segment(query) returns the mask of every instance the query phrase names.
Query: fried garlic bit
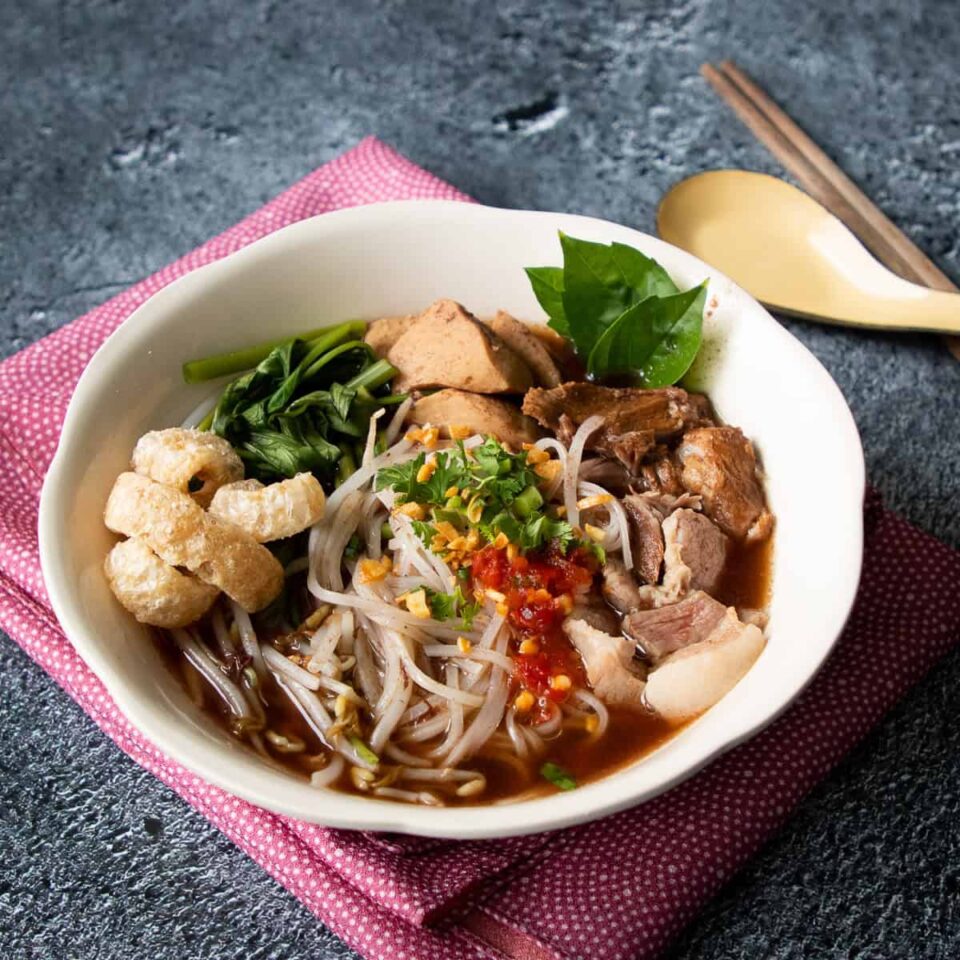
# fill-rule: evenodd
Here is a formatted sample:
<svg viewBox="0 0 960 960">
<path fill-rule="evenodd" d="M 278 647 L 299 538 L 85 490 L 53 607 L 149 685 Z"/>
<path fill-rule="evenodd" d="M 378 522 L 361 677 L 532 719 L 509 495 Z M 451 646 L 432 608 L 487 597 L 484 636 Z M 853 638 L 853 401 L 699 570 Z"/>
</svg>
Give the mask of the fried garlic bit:
<svg viewBox="0 0 960 960">
<path fill-rule="evenodd" d="M 200 618 L 213 604 L 219 593 L 218 589 L 189 574 L 184 574 L 158 557 L 143 540 L 135 537 L 116 544 L 105 559 L 104 568 L 111 589 L 122 605 L 140 622 L 168 629 L 186 626 Z"/>
<path fill-rule="evenodd" d="M 142 436 L 136 445 L 130 463 L 135 472 L 191 496 L 200 506 L 207 507 L 219 487 L 244 479 L 244 470 L 242 461 L 229 443 L 215 434 L 194 429 L 170 428 L 151 432 Z"/>
<path fill-rule="evenodd" d="M 246 480 L 221 486 L 214 495 L 209 507 L 209 514 L 236 525 L 261 543 L 287 538 L 315 524 L 323 515 L 325 504 L 324 492 L 318 480 L 311 473 L 301 473 L 292 478 L 265 486 L 255 480 Z"/>
<path fill-rule="evenodd" d="M 127 472 L 119 476 L 108 499 L 103 519 L 109 529 L 129 537 L 138 537 L 162 560 L 172 566 L 185 568 L 201 580 L 222 590 L 246 610 L 251 612 L 261 609 L 277 596 L 283 585 L 283 568 L 270 551 L 238 527 L 208 514 L 186 493 L 137 473 Z"/>
</svg>

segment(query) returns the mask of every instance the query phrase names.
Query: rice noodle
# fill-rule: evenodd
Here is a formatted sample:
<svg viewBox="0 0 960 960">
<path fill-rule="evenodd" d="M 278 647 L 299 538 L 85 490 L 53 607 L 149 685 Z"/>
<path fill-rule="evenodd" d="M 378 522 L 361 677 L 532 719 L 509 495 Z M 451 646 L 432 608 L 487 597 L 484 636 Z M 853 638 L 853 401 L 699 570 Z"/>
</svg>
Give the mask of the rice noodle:
<svg viewBox="0 0 960 960">
<path fill-rule="evenodd" d="M 461 635 L 466 635 L 463 631 L 448 627 L 441 623 L 420 618 L 374 598 L 330 590 L 317 586 L 310 590 L 316 598 L 324 602 L 340 606 L 351 607 L 364 613 L 368 618 L 394 630 L 408 632 L 412 629 L 416 635 L 425 632 L 454 639 Z"/>
<path fill-rule="evenodd" d="M 594 732 L 595 736 L 601 736 L 605 733 L 609 723 L 609 713 L 604 703 L 591 692 L 582 688 L 578 688 L 574 694 L 574 699 L 585 705 L 589 709 L 596 715 L 598 722 L 597 728 Z"/>
<path fill-rule="evenodd" d="M 397 408 L 392 419 L 385 429 L 384 434 L 385 441 L 388 448 L 396 441 L 407 415 L 411 409 L 414 403 L 414 397 L 408 396 Z"/>
<path fill-rule="evenodd" d="M 401 692 L 393 698 L 387 707 L 380 715 L 379 719 L 370 736 L 370 747 L 376 753 L 381 753 L 398 725 L 400 717 L 406 709 L 413 690 L 412 684 L 408 682 L 402 685 Z"/>
<path fill-rule="evenodd" d="M 516 720 L 516 714 L 515 710 L 511 708 L 506 711 L 505 716 L 505 728 L 509 737 L 518 756 L 525 759 L 529 754 L 529 746 L 522 734 Z"/>
<path fill-rule="evenodd" d="M 356 659 L 355 673 L 358 684 L 367 702 L 374 703 L 378 700 L 381 692 L 381 685 L 378 677 L 370 640 L 366 635 L 362 634 L 357 637 L 354 648 Z"/>
<path fill-rule="evenodd" d="M 399 515 L 394 515 L 391 523 L 395 539 L 430 587 L 439 592 L 445 592 L 449 585 L 451 572 L 445 563 L 425 547 L 413 531 L 410 521 L 406 518 Z"/>
<path fill-rule="evenodd" d="M 372 489 L 378 470 L 409 461 L 425 451 L 428 462 L 454 444 L 443 440 L 430 451 L 400 435 L 413 401 L 408 397 L 390 418 L 383 407 L 370 418 L 360 468 L 327 498 L 325 517 L 310 529 L 307 552 L 286 565 L 287 577 L 307 571 L 306 586 L 316 603 L 334 608 L 311 633 L 301 627 L 275 646 L 259 641 L 253 619 L 233 601 L 215 606 L 208 624 L 210 642 L 229 665 L 242 652 L 251 658 L 257 679 L 246 669 L 246 682 L 238 684 L 227 675 L 221 661 L 190 631 L 172 631 L 193 679 L 213 687 L 235 717 L 251 720 L 250 727 L 267 720 L 261 696 L 282 693 L 330 755 L 326 766 L 312 772 L 310 783 L 319 790 L 334 784 L 352 766 L 384 777 L 365 780 L 351 769 L 355 785 L 375 796 L 419 804 L 440 804 L 442 799 L 416 785 L 437 784 L 441 796 L 472 796 L 487 787 L 484 773 L 459 766 L 477 754 L 512 767 L 528 782 L 533 761 L 566 726 L 594 725 L 595 736 L 607 731 L 610 713 L 591 691 L 576 689 L 561 704 L 547 704 L 545 718 L 536 723 L 508 703 L 515 662 L 508 652 L 512 629 L 490 600 L 476 613 L 469 629 L 460 623 L 418 616 L 396 602 L 403 594 L 425 588 L 446 594 L 457 582 L 449 565 L 417 536 L 410 518 L 394 512 L 395 492 Z M 605 488 L 589 480 L 583 453 L 590 437 L 603 423 L 602 417 L 592 416 L 579 425 L 568 446 L 553 437 L 539 439 L 533 446 L 556 457 L 561 469 L 554 480 L 540 485 L 541 494 L 555 506 L 562 497 L 570 525 L 580 527 L 585 513 L 602 532 L 605 549 L 621 551 L 627 567 L 632 567 L 628 517 L 616 498 L 579 510 L 577 497 L 607 495 Z M 380 559 L 386 551 L 393 567 L 377 571 L 360 561 Z M 345 557 L 346 546 L 356 534 L 364 554 Z M 476 434 L 462 442 L 468 450 L 484 441 Z M 373 763 L 364 746 L 395 768 Z M 266 754 L 261 738 L 247 731 L 251 743 Z M 385 453 L 376 454 L 378 433 L 388 445 Z M 275 627 L 256 621 L 265 637 Z M 385 519 L 391 527 L 387 542 L 383 536 Z"/>
<path fill-rule="evenodd" d="M 484 698 L 480 698 L 482 705 L 463 736 L 445 759 L 447 765 L 456 766 L 460 761 L 476 752 L 496 729 L 502 720 L 509 689 L 508 672 L 494 666 L 491 670 L 490 682 Z M 498 637 L 494 642 L 494 647 L 501 646 L 500 653 L 505 648 L 508 639 L 506 630 L 500 630 Z"/>
<path fill-rule="evenodd" d="M 427 644 L 422 647 L 423 652 L 430 657 L 464 658 L 474 660 L 481 660 L 494 663 L 509 672 L 513 670 L 514 662 L 510 658 L 495 651 L 479 647 L 473 647 L 467 651 L 463 651 L 459 646 L 443 644 Z"/>
<path fill-rule="evenodd" d="M 589 417 L 579 426 L 572 439 L 564 466 L 563 475 L 564 502 L 566 509 L 566 518 L 572 526 L 579 526 L 579 511 L 577 507 L 577 485 L 580 465 L 586 443 L 589 438 L 604 422 L 603 417 L 596 415 Z"/>
<path fill-rule="evenodd" d="M 633 569 L 633 561 L 630 540 L 630 529 L 628 519 L 624 508 L 618 499 L 611 494 L 603 487 L 595 483 L 581 480 L 578 484 L 578 495 L 597 496 L 610 496 L 610 500 L 601 507 L 607 511 L 610 520 L 606 526 L 606 531 L 610 539 L 604 546 L 609 550 L 614 550 L 619 548 L 622 552 L 624 565 L 629 569 Z M 611 536 L 611 530 L 616 532 Z"/>
<path fill-rule="evenodd" d="M 428 740 L 446 731 L 449 721 L 449 715 L 446 710 L 432 718 L 400 730 L 401 741 L 410 742 L 418 742 Z"/>
<path fill-rule="evenodd" d="M 401 439 L 382 454 L 373 458 L 369 463 L 362 466 L 349 477 L 331 494 L 326 503 L 326 512 L 322 525 L 328 527 L 342 504 L 349 495 L 362 489 L 375 475 L 382 468 L 395 465 L 409 459 L 413 459 L 417 454 L 412 443 L 405 439 Z"/>
<path fill-rule="evenodd" d="M 463 733 L 464 725 L 464 708 L 462 704 L 455 702 L 449 702 L 448 707 L 449 720 L 445 737 L 442 742 L 427 753 L 432 758 L 443 756 L 453 748 Z M 456 665 L 448 662 L 445 667 L 445 678 L 448 686 L 459 690 L 459 671 Z"/>
<path fill-rule="evenodd" d="M 541 723 L 536 724 L 533 728 L 540 737 L 549 737 L 553 736 L 560 731 L 562 725 L 563 713 L 557 704 L 550 702 L 547 707 L 550 712 L 549 718 Z"/>
<path fill-rule="evenodd" d="M 405 647 L 400 647 L 400 654 L 403 664 L 408 676 L 421 688 L 438 694 L 448 700 L 456 701 L 466 706 L 481 707 L 485 706 L 484 696 L 455 689 L 440 682 L 429 676 L 415 663 L 414 659 Z"/>
</svg>

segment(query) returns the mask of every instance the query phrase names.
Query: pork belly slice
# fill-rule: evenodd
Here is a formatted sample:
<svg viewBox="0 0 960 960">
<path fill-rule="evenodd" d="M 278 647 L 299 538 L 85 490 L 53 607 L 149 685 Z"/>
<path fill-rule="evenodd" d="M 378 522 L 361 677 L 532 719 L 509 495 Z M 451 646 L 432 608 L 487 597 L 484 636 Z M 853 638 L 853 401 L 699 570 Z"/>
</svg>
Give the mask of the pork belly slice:
<svg viewBox="0 0 960 960">
<path fill-rule="evenodd" d="M 595 628 L 584 620 L 571 616 L 564 621 L 563 630 L 581 656 L 589 683 L 595 694 L 608 706 L 641 706 L 646 684 L 640 674 L 643 666 L 634 660 L 634 644 L 622 637 L 610 635 Z"/>
<path fill-rule="evenodd" d="M 737 427 L 703 427 L 690 430 L 685 434 L 677 452 L 682 468 L 682 482 L 687 490 L 702 497 L 704 512 L 726 533 L 734 538 L 755 541 L 764 540 L 772 532 L 773 519 L 765 505 L 759 470 L 753 446 Z"/>
<path fill-rule="evenodd" d="M 636 476 L 644 457 L 663 441 L 677 438 L 690 427 L 712 422 L 708 398 L 674 387 L 651 389 L 606 387 L 586 382 L 569 382 L 549 389 L 535 388 L 528 391 L 524 399 L 523 411 L 563 439 L 593 414 L 603 416 L 604 424 L 589 438 L 587 448 L 619 460 Z"/>
<path fill-rule="evenodd" d="M 725 615 L 726 608 L 703 591 L 698 590 L 691 593 L 676 603 L 647 610 L 637 609 L 625 616 L 622 623 L 622 632 L 635 642 L 642 653 L 651 660 L 657 661 L 676 651 L 705 640 Z"/>
<path fill-rule="evenodd" d="M 754 624 L 742 624 L 733 608 L 728 608 L 723 617 L 705 639 L 668 654 L 648 676 L 645 693 L 647 705 L 669 722 L 681 722 L 699 715 L 715 704 L 736 685 L 753 665 L 764 649 L 765 639 L 760 629 Z"/>
</svg>

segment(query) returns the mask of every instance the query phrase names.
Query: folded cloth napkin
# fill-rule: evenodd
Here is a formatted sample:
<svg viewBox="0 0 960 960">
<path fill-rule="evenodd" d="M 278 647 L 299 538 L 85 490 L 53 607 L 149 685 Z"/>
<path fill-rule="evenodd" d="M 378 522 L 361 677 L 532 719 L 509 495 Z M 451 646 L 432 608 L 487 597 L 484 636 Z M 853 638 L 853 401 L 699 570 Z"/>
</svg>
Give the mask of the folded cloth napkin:
<svg viewBox="0 0 960 960">
<path fill-rule="evenodd" d="M 685 784 L 640 807 L 588 825 L 545 835 L 498 841 L 460 843 L 334 831 L 271 814 L 214 788 L 175 764 L 130 726 L 63 635 L 50 609 L 39 570 L 36 524 L 38 490 L 52 457 L 67 403 L 83 367 L 104 338 L 144 300 L 172 280 L 291 222 L 337 208 L 383 200 L 413 198 L 468 199 L 372 138 L 320 168 L 229 231 L 0 365 L 0 624 L 127 754 L 170 786 L 220 828 L 359 953 L 371 958 L 597 958 L 653 958 L 693 914 L 784 821 L 798 802 L 960 636 L 960 555 L 886 511 L 875 497 L 868 497 L 864 575 L 854 611 L 834 656 L 796 705 L 761 735 L 732 751 Z"/>
</svg>

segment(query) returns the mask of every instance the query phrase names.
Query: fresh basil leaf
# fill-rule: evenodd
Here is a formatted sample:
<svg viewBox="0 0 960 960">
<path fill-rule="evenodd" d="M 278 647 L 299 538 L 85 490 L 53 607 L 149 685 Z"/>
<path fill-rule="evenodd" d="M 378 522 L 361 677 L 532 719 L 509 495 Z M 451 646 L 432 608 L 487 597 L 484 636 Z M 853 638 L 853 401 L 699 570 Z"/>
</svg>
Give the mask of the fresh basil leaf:
<svg viewBox="0 0 960 960">
<path fill-rule="evenodd" d="M 643 386 L 650 388 L 665 386 L 677 382 L 688 370 L 700 346 L 702 335 L 702 319 L 707 287 L 703 284 L 688 291 L 667 297 L 650 297 L 624 311 L 599 339 L 589 355 L 587 367 L 590 374 L 599 378 L 620 374 L 633 374 Z"/>
<path fill-rule="evenodd" d="M 569 337 L 570 333 L 564 310 L 562 295 L 563 291 L 563 269 L 559 267 L 532 267 L 525 270 L 537 299 L 544 311 L 549 316 L 548 326 L 563 335 Z"/>
<path fill-rule="evenodd" d="M 561 790 L 567 791 L 575 789 L 578 786 L 576 780 L 572 774 L 561 766 L 553 762 L 548 761 L 543 764 L 540 769 L 540 773 L 543 778 Z"/>
<path fill-rule="evenodd" d="M 610 245 L 611 255 L 624 280 L 634 291 L 633 298 L 637 303 L 649 296 L 665 297 L 676 294 L 679 290 L 669 275 L 656 261 L 637 250 L 624 244 L 615 242 Z"/>
<path fill-rule="evenodd" d="M 633 288 L 627 283 L 609 245 L 572 238 L 561 232 L 560 239 L 564 259 L 562 300 L 568 327 L 578 353 L 583 357 L 587 357 L 602 334 L 636 299 Z"/>
</svg>

